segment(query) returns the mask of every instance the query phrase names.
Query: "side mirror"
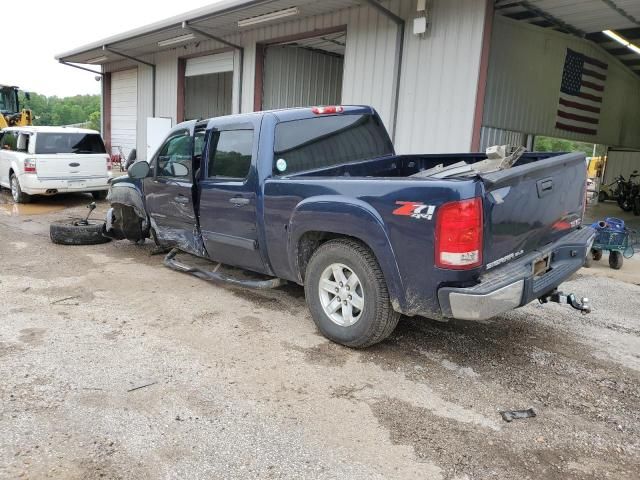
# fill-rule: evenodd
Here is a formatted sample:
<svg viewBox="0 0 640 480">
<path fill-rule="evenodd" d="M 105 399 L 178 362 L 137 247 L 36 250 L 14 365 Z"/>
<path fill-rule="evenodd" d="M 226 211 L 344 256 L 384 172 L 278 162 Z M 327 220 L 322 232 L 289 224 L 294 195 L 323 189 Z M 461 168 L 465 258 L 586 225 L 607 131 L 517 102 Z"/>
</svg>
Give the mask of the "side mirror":
<svg viewBox="0 0 640 480">
<path fill-rule="evenodd" d="M 171 166 L 172 172 L 174 176 L 179 177 L 184 177 L 189 175 L 189 169 L 185 166 L 179 163 L 172 163 Z"/>
<path fill-rule="evenodd" d="M 127 170 L 127 173 L 130 178 L 135 179 L 142 179 L 146 178 L 149 174 L 150 170 L 150 166 L 148 162 L 144 161 L 134 162 Z"/>
</svg>

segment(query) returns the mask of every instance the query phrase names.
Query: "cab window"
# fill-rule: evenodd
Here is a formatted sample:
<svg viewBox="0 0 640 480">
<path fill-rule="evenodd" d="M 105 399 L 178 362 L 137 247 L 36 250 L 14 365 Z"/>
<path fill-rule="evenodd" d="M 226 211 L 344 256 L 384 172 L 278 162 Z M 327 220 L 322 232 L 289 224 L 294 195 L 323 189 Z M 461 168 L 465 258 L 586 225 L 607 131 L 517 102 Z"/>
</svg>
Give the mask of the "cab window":
<svg viewBox="0 0 640 480">
<path fill-rule="evenodd" d="M 157 157 L 157 177 L 186 178 L 191 179 L 192 163 L 192 146 L 193 148 L 192 138 L 188 130 L 184 130 L 176 133 L 166 140 L 164 144 L 159 151 Z"/>
<path fill-rule="evenodd" d="M 219 177 L 242 180 L 248 177 L 251 165 L 253 148 L 254 132 L 251 128 L 241 130 L 226 130 L 213 132 L 209 153 L 208 164 L 208 178 Z"/>
</svg>

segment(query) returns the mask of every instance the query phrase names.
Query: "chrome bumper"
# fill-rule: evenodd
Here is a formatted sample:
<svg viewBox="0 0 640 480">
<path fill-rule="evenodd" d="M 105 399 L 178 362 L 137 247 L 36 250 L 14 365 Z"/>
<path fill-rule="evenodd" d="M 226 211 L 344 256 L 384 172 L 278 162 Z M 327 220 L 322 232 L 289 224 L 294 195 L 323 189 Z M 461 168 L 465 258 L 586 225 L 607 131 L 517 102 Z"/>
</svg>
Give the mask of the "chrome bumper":
<svg viewBox="0 0 640 480">
<path fill-rule="evenodd" d="M 467 320 L 485 320 L 522 306 L 546 295 L 555 289 L 583 266 L 595 238 L 595 231 L 590 228 L 584 228 L 570 233 L 558 240 L 502 267 L 491 270 L 480 277 L 478 284 L 468 288 L 443 287 L 438 290 L 438 297 L 443 317 Z M 550 270 L 542 276 L 534 276 L 533 266 L 536 261 L 547 256 L 551 257 Z"/>
</svg>

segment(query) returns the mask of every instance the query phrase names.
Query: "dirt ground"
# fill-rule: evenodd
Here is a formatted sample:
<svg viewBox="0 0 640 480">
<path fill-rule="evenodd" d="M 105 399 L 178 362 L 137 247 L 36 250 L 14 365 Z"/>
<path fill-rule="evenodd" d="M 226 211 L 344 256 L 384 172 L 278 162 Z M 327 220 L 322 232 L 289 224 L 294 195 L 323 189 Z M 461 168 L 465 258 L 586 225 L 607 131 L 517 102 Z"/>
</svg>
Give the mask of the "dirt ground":
<svg viewBox="0 0 640 480">
<path fill-rule="evenodd" d="M 590 270 L 582 269 L 564 288 L 592 298 L 594 312 L 587 317 L 557 305 L 531 305 L 488 322 L 437 322 L 421 318 L 403 319 L 389 341 L 361 352 L 328 343 L 316 330 L 305 306 L 302 287 L 290 286 L 267 292 L 245 291 L 212 284 L 164 268 L 159 256 L 150 256 L 151 245 L 136 246 L 125 241 L 90 247 L 63 247 L 49 243 L 48 222 L 83 213 L 90 196 L 65 196 L 16 209 L 3 191 L 0 204 L 0 478 L 111 479 L 324 478 L 357 479 L 640 479 L 640 260 L 631 258 L 616 278 L 610 278 L 606 260 Z M 538 416 L 506 423 L 498 412 L 532 407 Z M 103 201 L 98 211 L 102 216 L 108 207 Z"/>
</svg>

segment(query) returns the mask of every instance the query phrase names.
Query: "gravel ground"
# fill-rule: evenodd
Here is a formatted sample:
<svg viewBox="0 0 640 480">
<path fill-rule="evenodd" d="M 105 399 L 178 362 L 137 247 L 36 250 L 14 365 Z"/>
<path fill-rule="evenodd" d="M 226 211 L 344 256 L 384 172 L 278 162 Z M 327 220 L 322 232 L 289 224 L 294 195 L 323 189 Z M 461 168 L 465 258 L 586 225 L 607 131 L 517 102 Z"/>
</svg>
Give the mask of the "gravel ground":
<svg viewBox="0 0 640 480">
<path fill-rule="evenodd" d="M 89 197 L 65 196 L 15 210 L 4 193 L 0 197 L 0 435 L 0 478 L 14 479 L 298 478 L 551 479 L 639 479 L 640 463 L 640 287 L 635 284 L 581 270 L 567 285 L 565 290 L 592 296 L 594 313 L 585 317 L 557 305 L 532 305 L 488 322 L 436 322 L 419 318 L 403 319 L 390 340 L 364 351 L 353 351 L 328 342 L 316 331 L 305 306 L 302 287 L 290 286 L 265 293 L 216 286 L 162 267 L 160 257 L 150 256 L 151 246 L 118 242 L 92 247 L 58 247 L 48 241 L 48 222 L 83 212 Z M 500 417 L 500 410 L 534 408 L 538 416 L 506 424 Z M 624 268 L 635 272 L 640 263 L 632 258 Z M 107 209 L 101 202 L 99 216 Z"/>
</svg>

